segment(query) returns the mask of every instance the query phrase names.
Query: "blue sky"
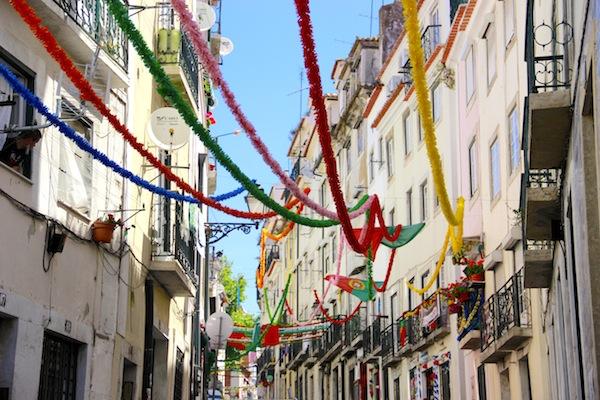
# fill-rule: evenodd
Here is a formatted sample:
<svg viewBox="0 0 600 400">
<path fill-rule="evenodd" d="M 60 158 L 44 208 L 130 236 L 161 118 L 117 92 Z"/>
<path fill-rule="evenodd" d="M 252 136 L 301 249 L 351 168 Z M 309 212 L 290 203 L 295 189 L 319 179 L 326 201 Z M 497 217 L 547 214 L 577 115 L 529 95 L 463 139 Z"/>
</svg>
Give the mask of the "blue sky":
<svg viewBox="0 0 600 400">
<path fill-rule="evenodd" d="M 298 123 L 300 115 L 300 93 L 290 94 L 300 89 L 300 74 L 303 63 L 293 0 L 261 1 L 233 0 L 224 2 L 222 12 L 222 35 L 231 38 L 235 47 L 234 52 L 225 57 L 222 70 L 243 109 L 272 153 L 285 169 L 290 167 L 286 156 L 291 132 Z M 356 36 L 369 36 L 370 26 L 371 0 L 313 0 L 311 4 L 314 30 L 324 89 L 328 92 L 333 90 L 330 74 L 335 60 L 346 56 Z M 248 280 L 247 299 L 244 306 L 247 311 L 258 314 L 259 310 L 256 302 L 255 275 L 259 252 L 258 242 L 259 232 L 254 230 L 250 235 L 235 233 L 217 243 L 216 249 L 221 250 L 233 263 L 234 274 L 242 273 Z M 235 162 L 251 177 L 258 180 L 266 191 L 278 181 L 252 147 L 245 135 L 221 137 L 218 141 Z M 210 131 L 215 135 L 234 131 L 239 127 L 220 98 L 214 112 L 217 123 Z M 240 185 L 222 168 L 218 168 L 217 194 L 229 191 Z M 210 221 L 229 222 L 235 219 L 212 209 L 209 215 Z M 383 0 L 373 0 L 373 16 L 372 33 L 376 35 L 378 28 L 377 11 Z M 230 206 L 246 209 L 243 195 L 227 202 Z M 308 91 L 303 91 L 302 106 L 305 112 Z"/>
</svg>

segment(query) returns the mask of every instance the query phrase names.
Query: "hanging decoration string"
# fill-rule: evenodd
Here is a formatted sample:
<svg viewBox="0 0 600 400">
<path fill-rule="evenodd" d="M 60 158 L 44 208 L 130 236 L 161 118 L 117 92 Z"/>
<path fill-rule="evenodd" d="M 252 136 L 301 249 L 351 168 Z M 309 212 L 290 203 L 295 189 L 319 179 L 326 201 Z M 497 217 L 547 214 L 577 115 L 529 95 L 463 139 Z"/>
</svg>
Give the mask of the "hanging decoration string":
<svg viewBox="0 0 600 400">
<path fill-rule="evenodd" d="M 215 158 L 220 164 L 258 200 L 281 216 L 300 224 L 312 227 L 329 227 L 339 224 L 339 221 L 331 220 L 313 219 L 295 214 L 278 203 L 253 183 L 242 171 L 224 152 L 220 146 L 209 133 L 198 121 L 194 111 L 188 103 L 183 99 L 181 94 L 168 77 L 152 51 L 147 45 L 140 33 L 129 18 L 127 8 L 118 0 L 107 0 L 110 12 L 114 17 L 117 24 L 128 38 L 148 69 L 154 77 L 157 84 L 157 91 L 178 110 L 183 119 L 211 152 Z"/>
<path fill-rule="evenodd" d="M 459 211 L 455 214 L 450 203 L 449 196 L 446 188 L 441 157 L 438 150 L 432 113 L 432 108 L 429 97 L 425 69 L 425 60 L 420 35 L 417 0 L 402 0 L 404 19 L 404 26 L 407 32 L 409 53 L 411 65 L 411 74 L 416 93 L 419 112 L 423 129 L 427 152 L 431 167 L 434 184 L 442 212 L 450 225 L 455 227 L 462 225 L 462 218 Z M 462 235 L 460 234 L 454 238 L 453 249 L 457 253 L 462 245 Z M 457 208 L 461 207 L 465 200 L 460 196 L 457 201 Z"/>
<path fill-rule="evenodd" d="M 224 100 L 238 123 L 246 133 L 254 147 L 274 173 L 289 190 L 307 206 L 326 218 L 339 219 L 337 213 L 322 206 L 303 193 L 296 183 L 288 176 L 280 165 L 271 154 L 262 139 L 258 136 L 255 128 L 251 122 L 246 116 L 232 91 L 222 75 L 218 63 L 212 55 L 210 50 L 199 27 L 192 14 L 187 7 L 185 0 L 171 0 L 173 7 L 179 17 L 183 31 L 188 35 L 196 53 L 199 57 L 202 64 L 206 69 L 215 86 L 220 89 Z M 363 214 L 371 206 L 369 201 L 360 208 L 350 214 L 350 218 L 353 219 Z"/>
<path fill-rule="evenodd" d="M 440 254 L 433 274 L 423 288 L 418 288 L 409 282 L 407 282 L 408 288 L 418 294 L 422 295 L 426 293 L 432 286 L 436 282 L 442 268 L 446 255 L 448 248 L 450 238 L 453 230 L 449 225 Z"/>
<path fill-rule="evenodd" d="M 343 325 L 349 321 L 358 313 L 363 302 L 359 302 L 353 311 L 348 315 L 341 319 L 332 317 L 329 315 L 327 310 L 324 306 L 315 289 L 313 293 L 318 304 L 318 308 L 327 321 L 333 324 L 339 325 Z"/>
<path fill-rule="evenodd" d="M 162 188 L 153 184 L 122 167 L 100 151 L 94 148 L 84 137 L 80 135 L 71 127 L 64 122 L 57 116 L 51 113 L 38 97 L 22 84 L 16 76 L 10 71 L 6 65 L 0 63 L 0 74 L 12 88 L 14 92 L 18 94 L 40 114 L 46 118 L 48 122 L 57 127 L 59 131 L 76 144 L 79 148 L 88 153 L 95 159 L 121 176 L 129 180 L 136 185 L 160 196 L 178 201 L 187 202 L 195 204 L 199 203 L 198 199 Z"/>
<path fill-rule="evenodd" d="M 210 196 L 208 197 L 214 201 L 224 201 L 230 199 L 239 195 L 245 192 L 246 191 L 244 187 L 240 185 L 240 187 L 236 189 L 229 192 L 214 196 Z M 253 180 L 254 183 L 256 183 L 256 180 Z"/>
<path fill-rule="evenodd" d="M 148 150 L 143 144 L 138 142 L 136 138 L 120 120 L 113 114 L 96 93 L 91 85 L 60 46 L 50 31 L 43 25 L 41 20 L 30 6 L 26 0 L 9 0 L 12 6 L 28 26 L 34 35 L 38 38 L 49 54 L 54 58 L 70 80 L 80 92 L 82 99 L 90 102 L 98 111 L 102 115 L 107 118 L 109 122 L 137 152 L 145 158 L 151 165 L 155 167 L 164 175 L 166 179 L 174 183 L 182 190 L 193 195 L 199 202 L 233 216 L 241 218 L 256 219 L 268 218 L 278 214 L 274 212 L 264 213 L 252 213 L 235 209 L 222 205 L 216 201 L 205 196 L 175 174 Z"/>
</svg>

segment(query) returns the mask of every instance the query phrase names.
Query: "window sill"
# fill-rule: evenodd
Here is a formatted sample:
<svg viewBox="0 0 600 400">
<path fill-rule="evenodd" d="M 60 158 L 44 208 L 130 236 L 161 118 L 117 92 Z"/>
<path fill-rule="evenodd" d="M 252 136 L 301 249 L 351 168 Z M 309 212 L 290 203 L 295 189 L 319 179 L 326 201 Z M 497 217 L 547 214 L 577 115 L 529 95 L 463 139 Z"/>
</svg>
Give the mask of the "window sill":
<svg viewBox="0 0 600 400">
<path fill-rule="evenodd" d="M 58 200 L 57 203 L 58 206 L 68 212 L 75 215 L 80 220 L 88 225 L 92 222 L 91 221 L 90 217 L 78 211 L 72 206 L 65 202 L 61 200 Z"/>
<path fill-rule="evenodd" d="M 29 185 L 33 185 L 34 184 L 32 180 L 24 175 L 15 170 L 7 165 L 1 162 L 0 163 L 0 167 L 6 170 Z"/>
<path fill-rule="evenodd" d="M 492 211 L 498 203 L 499 203 L 502 196 L 501 190 L 492 200 L 490 206 L 490 211 Z"/>
</svg>

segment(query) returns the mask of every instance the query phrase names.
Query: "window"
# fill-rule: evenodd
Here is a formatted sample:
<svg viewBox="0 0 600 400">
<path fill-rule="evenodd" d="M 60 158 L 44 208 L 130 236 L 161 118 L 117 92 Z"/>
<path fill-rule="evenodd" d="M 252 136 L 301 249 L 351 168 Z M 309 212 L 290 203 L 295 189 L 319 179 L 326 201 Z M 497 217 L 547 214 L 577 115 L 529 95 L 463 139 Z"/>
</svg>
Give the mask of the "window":
<svg viewBox="0 0 600 400">
<path fill-rule="evenodd" d="M 394 146 L 393 137 L 391 137 L 386 140 L 386 148 L 387 170 L 387 176 L 389 177 L 393 176 L 394 172 Z"/>
<path fill-rule="evenodd" d="M 398 298 L 397 293 L 393 293 L 390 299 L 390 309 L 391 323 L 395 323 L 398 317 L 397 312 Z"/>
<path fill-rule="evenodd" d="M 478 392 L 480 400 L 487 400 L 486 385 L 485 364 L 481 364 L 477 369 L 477 370 Z"/>
<path fill-rule="evenodd" d="M 495 29 L 493 24 L 489 24 L 488 28 L 484 34 L 486 49 L 487 75 L 487 79 L 488 85 L 491 85 L 495 78 L 496 74 L 496 34 Z"/>
<path fill-rule="evenodd" d="M 450 379 L 450 374 L 449 361 L 445 361 L 439 368 L 440 380 L 440 384 L 441 400 L 451 400 Z"/>
<path fill-rule="evenodd" d="M 413 292 L 411 289 L 407 287 L 407 291 L 408 309 L 409 311 L 413 309 L 413 300 L 412 295 L 413 297 Z M 409 282 L 412 285 L 414 285 L 414 279 L 415 279 L 414 277 L 410 279 Z"/>
<path fill-rule="evenodd" d="M 409 120 L 410 114 L 406 113 L 403 118 L 403 122 L 404 144 L 404 152 L 405 156 L 409 155 L 412 151 L 412 141 L 410 125 L 410 118 Z"/>
<path fill-rule="evenodd" d="M 411 226 L 412 222 L 412 189 L 411 189 L 406 192 L 406 224 Z"/>
<path fill-rule="evenodd" d="M 380 137 L 378 141 L 379 159 L 379 166 L 380 168 L 383 167 L 384 161 L 384 155 L 383 142 L 383 138 Z"/>
<path fill-rule="evenodd" d="M 333 236 L 332 239 L 332 244 L 331 253 L 332 257 L 331 258 L 333 262 L 336 262 L 337 242 L 336 236 Z"/>
<path fill-rule="evenodd" d="M 509 131 L 510 153 L 510 170 L 511 174 L 516 170 L 520 163 L 520 139 L 518 123 L 519 124 L 518 118 L 519 119 L 516 107 L 516 105 L 511 111 L 508 118 Z"/>
<path fill-rule="evenodd" d="M 420 185 L 420 195 L 421 217 L 421 221 L 424 222 L 427 220 L 428 216 L 428 187 L 427 180 Z"/>
<path fill-rule="evenodd" d="M 374 156 L 374 152 L 372 151 L 370 151 L 369 158 L 369 181 L 372 181 L 374 177 L 374 161 L 375 163 Z"/>
<path fill-rule="evenodd" d="M 389 213 L 389 225 L 391 226 L 395 226 L 395 212 L 394 208 L 392 208 Z"/>
<path fill-rule="evenodd" d="M 515 27 L 514 4 L 514 0 L 504 0 L 504 15 L 505 45 L 508 45 L 514 35 Z"/>
<path fill-rule="evenodd" d="M 330 266 L 329 259 L 330 261 L 329 254 L 329 250 L 327 244 L 325 244 L 322 249 L 323 251 L 323 269 L 327 274 L 329 271 Z"/>
<path fill-rule="evenodd" d="M 491 176 L 491 185 L 492 199 L 496 198 L 500 193 L 501 178 L 500 175 L 500 151 L 498 138 L 496 138 L 490 147 Z"/>
<path fill-rule="evenodd" d="M 429 270 L 422 274 L 421 277 L 421 288 L 423 288 L 427 285 L 429 278 L 429 274 L 430 274 Z M 423 301 L 428 293 L 426 292 L 421 295 L 421 298 Z"/>
<path fill-rule="evenodd" d="M 431 90 L 432 106 L 432 113 L 434 122 L 438 122 L 441 116 L 441 101 L 440 86 L 439 84 L 435 84 Z"/>
<path fill-rule="evenodd" d="M 431 51 L 433 51 L 437 45 L 439 45 L 441 41 L 440 38 L 440 31 L 439 27 L 440 23 L 439 14 L 437 7 L 430 14 L 430 25 L 434 27 L 433 30 L 431 38 Z"/>
<path fill-rule="evenodd" d="M 357 156 L 361 155 L 364 149 L 364 130 L 366 125 L 365 124 L 361 124 L 358 129 L 357 132 Z"/>
<path fill-rule="evenodd" d="M 319 192 L 319 201 L 321 206 L 325 206 L 326 189 L 327 181 L 328 180 L 323 180 L 323 181 L 321 184 Z"/>
<path fill-rule="evenodd" d="M 465 59 L 466 84 L 466 98 L 468 104 L 472 98 L 475 91 L 475 60 L 473 52 L 473 46 L 471 45 Z"/>
<path fill-rule="evenodd" d="M 93 160 L 92 156 L 78 147 L 70 140 L 63 136 L 62 139 L 62 146 L 60 150 L 59 165 L 58 199 L 70 207 L 85 215 L 90 215 L 92 192 L 92 182 Z M 71 127 L 89 142 L 92 142 L 92 137 L 93 127 L 90 120 L 80 117 L 79 119 L 68 122 Z M 63 99 L 61 113 L 61 118 L 72 118 L 75 113 L 80 112 Z"/>
<path fill-rule="evenodd" d="M 45 331 L 43 343 L 42 355 L 38 396 L 38 400 L 52 400 L 56 399 L 67 400 L 74 400 L 76 397 L 77 381 L 77 363 L 79 348 L 79 344 L 61 336 Z"/>
<path fill-rule="evenodd" d="M 183 385 L 184 365 L 184 354 L 178 347 L 176 350 L 176 362 L 175 366 L 174 387 L 174 391 L 173 400 L 181 400 L 183 397 L 183 391 L 184 383 Z"/>
<path fill-rule="evenodd" d="M 469 164 L 469 172 L 470 192 L 470 196 L 473 197 L 477 191 L 479 182 L 478 169 L 478 154 L 477 141 L 478 140 L 474 139 L 469 146 L 468 150 Z"/>
<path fill-rule="evenodd" d="M 417 124 L 418 140 L 420 144 L 423 140 L 423 132 L 422 127 L 420 113 L 419 115 L 418 110 L 416 116 L 417 120 Z"/>
<path fill-rule="evenodd" d="M 7 129 L 34 125 L 33 116 L 33 108 L 26 103 L 18 94 L 14 94 L 9 85 L 4 79 L 0 77 L 0 161 L 18 173 L 28 178 L 32 177 L 32 150 L 41 138 L 40 130 L 32 130 L 12 132 L 6 132 Z M 30 90 L 34 91 L 34 73 L 23 66 L 17 61 L 0 50 L 0 62 L 8 67 L 19 80 Z"/>
<path fill-rule="evenodd" d="M 352 165 L 351 146 L 351 142 L 349 141 L 346 146 L 345 149 L 346 167 L 346 171 L 347 175 L 349 175 L 351 171 Z"/>
</svg>

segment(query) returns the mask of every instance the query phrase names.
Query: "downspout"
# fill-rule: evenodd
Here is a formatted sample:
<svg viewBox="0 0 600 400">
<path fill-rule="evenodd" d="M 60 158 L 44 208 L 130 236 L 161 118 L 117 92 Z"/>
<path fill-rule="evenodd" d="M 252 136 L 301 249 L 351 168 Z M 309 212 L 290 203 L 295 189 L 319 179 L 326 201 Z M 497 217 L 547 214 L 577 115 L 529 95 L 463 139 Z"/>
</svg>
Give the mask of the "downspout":
<svg viewBox="0 0 600 400">
<path fill-rule="evenodd" d="M 145 284 L 145 318 L 144 341 L 144 352 L 142 388 L 142 400 L 151 400 L 152 396 L 152 375 L 154 359 L 153 358 L 153 316 L 154 314 L 153 283 L 152 279 L 146 279 Z"/>
</svg>

